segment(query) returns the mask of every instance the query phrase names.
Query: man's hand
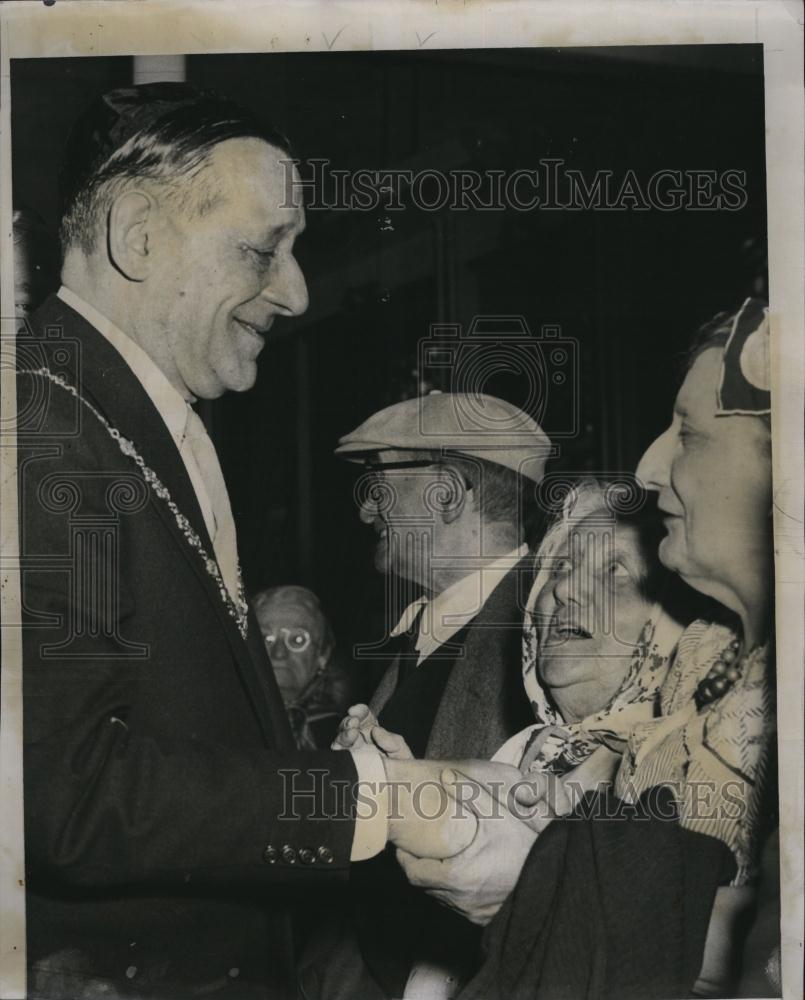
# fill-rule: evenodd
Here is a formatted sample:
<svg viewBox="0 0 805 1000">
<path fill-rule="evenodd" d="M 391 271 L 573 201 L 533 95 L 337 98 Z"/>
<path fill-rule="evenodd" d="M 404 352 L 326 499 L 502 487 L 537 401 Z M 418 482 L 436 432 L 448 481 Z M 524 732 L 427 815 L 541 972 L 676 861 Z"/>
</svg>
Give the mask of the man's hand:
<svg viewBox="0 0 805 1000">
<path fill-rule="evenodd" d="M 475 835 L 462 852 L 440 859 L 418 856 L 398 843 L 397 858 L 411 884 L 421 888 L 474 923 L 484 926 L 492 919 L 518 880 L 522 866 L 537 836 L 536 832 L 509 812 L 493 794 L 470 779 L 468 775 L 455 772 L 449 768 L 442 771 L 441 778 L 445 790 L 458 809 L 471 811 L 475 818 L 477 827 Z"/>
<path fill-rule="evenodd" d="M 339 725 L 339 729 L 331 746 L 332 750 L 353 749 L 363 746 L 375 747 L 388 757 L 401 760 L 414 758 L 404 738 L 381 727 L 371 710 L 365 704 L 357 704 L 350 707 Z"/>
<path fill-rule="evenodd" d="M 518 769 L 510 765 L 488 761 L 465 761 L 450 765 L 439 761 L 386 758 L 384 762 L 387 776 L 389 800 L 389 841 L 409 855 L 422 859 L 444 859 L 460 854 L 474 840 L 479 823 L 491 824 L 486 833 L 505 837 L 510 831 L 515 844 L 531 843 L 536 835 L 556 815 L 569 811 L 569 804 L 557 779 L 549 775 L 536 776 L 528 780 L 529 805 L 523 806 L 517 801 L 515 793 L 524 780 Z M 445 787 L 442 781 L 443 773 L 449 774 L 449 786 Z"/>
<path fill-rule="evenodd" d="M 445 762 L 426 760 L 384 758 L 387 780 L 388 810 L 388 840 L 399 848 L 421 857 L 444 858 L 460 853 L 470 844 L 476 834 L 477 818 L 473 811 L 462 803 L 457 803 L 442 783 L 441 776 Z"/>
<path fill-rule="evenodd" d="M 350 707 L 347 711 L 347 715 L 341 720 L 337 734 L 331 745 L 331 750 L 354 749 L 363 746 L 374 746 L 370 735 L 372 728 L 377 725 L 377 720 L 366 704 L 357 704 Z"/>
<path fill-rule="evenodd" d="M 372 727 L 370 735 L 374 745 L 386 756 L 398 760 L 413 760 L 414 756 L 403 737 L 398 734 L 390 732 L 379 725 Z"/>
</svg>

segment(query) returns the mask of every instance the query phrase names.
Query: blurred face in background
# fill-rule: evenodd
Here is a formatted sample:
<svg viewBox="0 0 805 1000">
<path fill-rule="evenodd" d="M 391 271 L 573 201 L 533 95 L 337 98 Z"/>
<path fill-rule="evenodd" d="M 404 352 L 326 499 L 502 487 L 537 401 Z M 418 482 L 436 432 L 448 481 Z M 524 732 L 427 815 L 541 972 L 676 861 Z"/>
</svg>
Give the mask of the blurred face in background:
<svg viewBox="0 0 805 1000">
<path fill-rule="evenodd" d="M 620 688 L 628 673 L 634 648 L 650 615 L 653 603 L 643 592 L 649 565 L 638 528 L 635 524 L 606 522 L 606 513 L 585 517 L 572 528 L 563 546 L 557 551 L 550 577 L 538 596 L 535 609 L 538 617 L 539 647 L 538 671 L 566 722 L 578 721 L 607 707 Z"/>
<path fill-rule="evenodd" d="M 325 669 L 331 651 L 324 646 L 326 627 L 322 614 L 291 590 L 287 592 L 281 592 L 259 603 L 256 608 L 256 615 L 285 705 L 295 702 L 317 674 Z"/>
</svg>

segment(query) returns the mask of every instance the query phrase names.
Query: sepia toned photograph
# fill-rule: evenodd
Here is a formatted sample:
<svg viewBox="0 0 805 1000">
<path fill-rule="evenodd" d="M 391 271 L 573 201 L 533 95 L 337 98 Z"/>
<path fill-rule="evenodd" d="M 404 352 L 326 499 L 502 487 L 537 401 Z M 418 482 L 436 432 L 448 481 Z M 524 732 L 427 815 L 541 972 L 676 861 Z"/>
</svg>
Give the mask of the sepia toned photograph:
<svg viewBox="0 0 805 1000">
<path fill-rule="evenodd" d="M 802 46 L 802 22 L 774 0 L 730 33 L 712 3 L 661 31 L 669 5 L 502 3 L 497 14 L 473 5 L 317 5 L 73 3 L 2 5 L 2 671 L 0 717 L 0 997 L 39 1000 L 577 1000 L 802 996 L 802 503 L 801 150 L 785 161 L 796 76 L 782 73 Z"/>
</svg>

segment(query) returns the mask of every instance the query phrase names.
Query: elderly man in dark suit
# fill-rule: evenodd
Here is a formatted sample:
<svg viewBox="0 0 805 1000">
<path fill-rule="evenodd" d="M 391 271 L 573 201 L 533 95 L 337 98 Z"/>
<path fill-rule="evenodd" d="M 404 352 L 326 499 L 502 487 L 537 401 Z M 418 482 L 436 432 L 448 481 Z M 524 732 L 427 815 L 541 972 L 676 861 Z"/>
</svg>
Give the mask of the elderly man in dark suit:
<svg viewBox="0 0 805 1000">
<path fill-rule="evenodd" d="M 336 455 L 363 464 L 361 519 L 377 531 L 376 569 L 408 581 L 419 592 L 391 630 L 384 651 L 390 662 L 369 707 L 355 706 L 342 726 L 341 745 L 354 746 L 364 738 L 396 756 L 402 752 L 433 759 L 490 758 L 506 740 L 534 720 L 522 682 L 521 663 L 523 610 L 533 579 L 533 556 L 525 539 L 534 529 L 532 492 L 543 476 L 551 441 L 527 414 L 505 401 L 485 395 L 433 393 L 425 397 L 404 401 L 378 412 L 340 440 Z M 376 859 L 355 876 L 367 889 L 355 915 L 363 957 L 386 996 L 402 996 L 413 964 L 407 996 L 445 995 L 478 954 L 479 930 L 406 885 L 390 855 Z M 384 894 L 383 918 L 376 911 Z"/>
<path fill-rule="evenodd" d="M 360 517 L 377 532 L 376 569 L 409 582 L 418 592 L 391 630 L 385 653 L 392 660 L 369 706 L 384 728 L 404 737 L 415 758 L 489 757 L 532 717 L 521 681 L 521 624 L 534 569 L 528 545 L 534 485 L 541 481 L 551 443 L 535 422 L 517 407 L 494 397 L 434 392 L 427 396 L 398 403 L 375 414 L 341 440 L 335 454 L 365 466 Z"/>
<path fill-rule="evenodd" d="M 40 997 L 282 997 L 296 995 L 286 897 L 345 874 L 349 862 L 373 856 L 388 839 L 412 849 L 431 829 L 411 815 L 391 818 L 382 790 L 369 810 L 354 809 L 356 782 L 367 781 L 363 799 L 395 770 L 375 753 L 300 753 L 295 747 L 260 634 L 241 586 L 233 518 L 215 450 L 191 404 L 252 386 L 265 335 L 277 317 L 294 317 L 307 307 L 306 285 L 292 250 L 305 221 L 287 165 L 287 141 L 226 100 L 177 84 L 154 84 L 108 92 L 80 120 L 71 137 L 63 171 L 62 286 L 36 313 L 18 343 L 20 537 L 23 616 L 25 814 L 29 995 Z"/>
</svg>

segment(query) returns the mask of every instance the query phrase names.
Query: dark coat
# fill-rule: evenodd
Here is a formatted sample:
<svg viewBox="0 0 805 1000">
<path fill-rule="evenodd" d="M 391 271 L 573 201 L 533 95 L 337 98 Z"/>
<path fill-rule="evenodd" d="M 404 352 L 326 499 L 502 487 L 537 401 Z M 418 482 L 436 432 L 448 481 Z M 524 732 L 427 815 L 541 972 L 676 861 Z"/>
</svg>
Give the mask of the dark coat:
<svg viewBox="0 0 805 1000">
<path fill-rule="evenodd" d="M 24 758 L 29 986 L 33 994 L 57 997 L 68 980 L 141 998 L 215 995 L 220 988 L 229 997 L 289 996 L 292 974 L 287 899 L 302 900 L 307 890 L 346 872 L 354 832 L 351 819 L 331 820 L 337 809 L 335 782 L 353 786 L 356 776 L 350 755 L 295 751 L 279 693 L 253 618 L 245 641 L 212 578 L 165 499 L 160 499 L 97 416 L 65 389 L 40 375 L 19 375 L 19 474 L 24 644 Z M 29 332 L 19 338 L 18 367 L 58 373 L 137 449 L 210 554 L 214 551 L 183 463 L 164 423 L 132 372 L 100 333 L 54 296 L 35 315 Z M 323 770 L 313 795 L 289 802 L 290 786 L 311 788 L 315 766 Z"/>
<path fill-rule="evenodd" d="M 533 722 L 533 715 L 522 682 L 522 630 L 525 606 L 533 579 L 533 555 L 527 555 L 503 577 L 475 618 L 449 641 L 456 651 L 427 742 L 425 757 L 429 759 L 490 759 L 509 737 Z M 370 703 L 372 710 L 378 717 L 397 686 L 399 660 L 395 658 L 384 675 Z M 417 669 L 426 668 L 424 661 Z"/>
<path fill-rule="evenodd" d="M 677 810 L 672 791 L 662 784 L 646 791 L 636 806 L 617 801 L 611 789 L 589 794 L 571 817 L 554 821 L 535 843 L 521 872 L 516 886 L 484 933 L 482 970 L 460 994 L 461 1000 L 645 1000 L 691 996 L 701 965 L 715 892 L 735 874 L 734 860 L 723 841 L 687 830 L 672 820 Z"/>
</svg>

